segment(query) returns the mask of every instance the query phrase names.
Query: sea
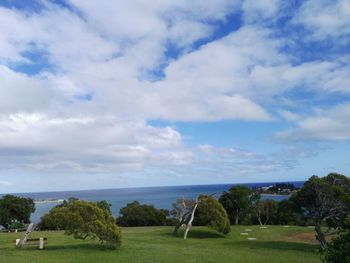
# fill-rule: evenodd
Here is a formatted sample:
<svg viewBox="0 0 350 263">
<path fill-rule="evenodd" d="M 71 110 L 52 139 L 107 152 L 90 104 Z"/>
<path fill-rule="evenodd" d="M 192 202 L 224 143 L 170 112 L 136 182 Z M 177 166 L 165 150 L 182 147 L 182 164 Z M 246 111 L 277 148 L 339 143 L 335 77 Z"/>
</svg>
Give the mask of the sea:
<svg viewBox="0 0 350 263">
<path fill-rule="evenodd" d="M 64 191 L 50 192 L 17 193 L 13 195 L 24 197 L 29 197 L 35 200 L 36 210 L 31 216 L 31 221 L 35 223 L 40 222 L 40 217 L 51 210 L 55 206 L 64 200 L 73 197 L 83 200 L 90 201 L 95 201 L 106 200 L 111 204 L 111 208 L 113 215 L 118 216 L 120 208 L 124 207 L 128 203 L 135 201 L 138 201 L 143 204 L 153 205 L 158 208 L 167 209 L 171 209 L 173 203 L 178 199 L 184 197 L 189 199 L 193 199 L 197 197 L 201 194 L 213 194 L 217 198 L 225 191 L 237 184 L 213 184 L 211 185 L 197 185 L 175 186 L 150 187 L 130 188 L 107 189 L 95 190 Z M 267 183 L 254 183 L 238 184 L 240 185 L 244 185 L 253 189 L 259 187 L 266 187 L 280 182 L 271 182 Z M 261 199 L 272 199 L 278 201 L 288 198 L 290 196 L 282 195 L 263 195 Z M 305 181 L 297 181 L 295 182 L 288 182 L 293 184 L 297 187 L 302 187 Z"/>
</svg>

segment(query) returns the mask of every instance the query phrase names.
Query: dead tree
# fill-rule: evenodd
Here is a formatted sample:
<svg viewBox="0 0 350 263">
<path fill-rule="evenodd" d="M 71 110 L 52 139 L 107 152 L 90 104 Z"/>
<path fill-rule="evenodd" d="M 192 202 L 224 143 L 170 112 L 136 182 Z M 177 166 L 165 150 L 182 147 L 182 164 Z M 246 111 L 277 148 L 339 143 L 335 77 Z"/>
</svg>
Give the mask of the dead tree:
<svg viewBox="0 0 350 263">
<path fill-rule="evenodd" d="M 35 224 L 31 223 L 28 227 L 24 235 L 16 245 L 16 247 L 20 248 L 21 247 L 27 242 L 27 240 L 32 232 L 35 230 L 36 226 Z"/>
<path fill-rule="evenodd" d="M 198 199 L 194 200 L 190 200 L 186 199 L 183 197 L 182 199 L 178 199 L 174 205 L 173 203 L 173 208 L 172 212 L 171 212 L 178 221 L 174 229 L 173 234 L 177 234 L 178 231 L 181 226 L 185 226 L 186 228 L 184 235 L 184 239 L 187 239 L 187 235 L 192 225 L 192 223 L 194 219 L 194 215 L 199 203 Z"/>
</svg>

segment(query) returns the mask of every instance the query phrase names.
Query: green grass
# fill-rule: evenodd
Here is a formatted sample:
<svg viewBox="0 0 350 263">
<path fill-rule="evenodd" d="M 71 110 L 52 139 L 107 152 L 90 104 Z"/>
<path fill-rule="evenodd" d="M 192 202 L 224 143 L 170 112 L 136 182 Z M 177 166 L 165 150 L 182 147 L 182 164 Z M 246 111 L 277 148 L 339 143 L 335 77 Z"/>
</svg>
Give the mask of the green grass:
<svg viewBox="0 0 350 263">
<path fill-rule="evenodd" d="M 34 232 L 31 237 L 48 237 L 48 244 L 44 250 L 39 250 L 35 247 L 29 247 L 22 249 L 15 249 L 13 240 L 20 237 L 22 233 L 0 233 L 0 262 L 4 263 L 69 262 L 100 262 L 200 262 L 243 262 L 266 263 L 283 262 L 304 263 L 320 262 L 316 244 L 312 242 L 313 229 L 301 227 L 294 227 L 284 228 L 280 226 L 270 226 L 266 229 L 261 229 L 257 226 L 233 226 L 230 234 L 226 236 L 221 235 L 204 227 L 195 227 L 190 231 L 188 240 L 183 240 L 181 235 L 175 237 L 171 235 L 172 227 L 153 227 L 123 228 L 123 243 L 121 248 L 117 250 L 111 250 L 105 249 L 94 241 L 90 240 L 81 241 L 65 235 L 61 232 L 54 231 L 50 232 Z M 257 241 L 249 241 L 246 237 L 239 234 L 247 228 L 253 229 L 248 236 L 257 237 Z"/>
</svg>

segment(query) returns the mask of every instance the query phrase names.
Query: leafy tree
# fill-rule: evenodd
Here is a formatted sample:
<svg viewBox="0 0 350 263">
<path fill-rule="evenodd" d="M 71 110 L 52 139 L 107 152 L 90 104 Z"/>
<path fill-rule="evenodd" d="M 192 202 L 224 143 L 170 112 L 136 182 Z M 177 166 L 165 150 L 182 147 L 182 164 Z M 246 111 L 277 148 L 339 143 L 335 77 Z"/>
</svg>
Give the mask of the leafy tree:
<svg viewBox="0 0 350 263">
<path fill-rule="evenodd" d="M 103 209 L 109 213 L 111 215 L 112 215 L 111 208 L 111 204 L 109 203 L 107 202 L 109 201 L 103 200 L 99 201 L 96 202 L 97 206 Z"/>
<path fill-rule="evenodd" d="M 221 203 L 211 196 L 207 195 L 203 195 L 199 196 L 199 203 L 197 211 L 196 210 L 195 224 L 208 226 L 221 233 L 227 234 L 231 231 L 230 226 L 230 221 L 228 217 L 227 213 Z"/>
<path fill-rule="evenodd" d="M 130 227 L 135 226 L 155 226 L 166 225 L 166 217 L 169 213 L 169 211 L 155 208 L 153 205 L 141 205 L 139 202 L 135 201 L 127 204 L 127 206 L 120 209 L 120 215 L 117 219 L 118 224 L 122 226 L 126 226 Z"/>
<path fill-rule="evenodd" d="M 297 216 L 294 212 L 293 205 L 290 200 L 286 199 L 278 202 L 278 206 L 277 210 L 276 221 L 277 224 L 285 225 L 290 224 L 297 224 Z"/>
<path fill-rule="evenodd" d="M 259 224 L 262 225 L 266 225 L 271 219 L 275 219 L 277 214 L 278 208 L 278 202 L 273 200 L 268 199 L 266 200 L 261 200 L 257 201 L 255 206 L 255 210 Z"/>
<path fill-rule="evenodd" d="M 52 209 L 49 214 L 44 215 L 40 225 L 44 228 L 64 229 L 66 234 L 71 235 L 78 239 L 85 239 L 89 237 L 93 239 L 97 239 L 102 243 L 114 248 L 119 247 L 121 243 L 121 229 L 115 224 L 115 220 L 107 210 L 100 207 L 96 204 L 97 203 L 78 200 L 68 202 L 63 206 L 58 206 Z"/>
<path fill-rule="evenodd" d="M 330 228 L 339 228 L 340 224 L 349 213 L 350 211 L 350 179 L 343 175 L 334 173 L 332 173 L 327 176 L 322 178 L 316 176 L 312 176 L 297 193 L 292 196 L 291 199 L 295 206 L 299 209 L 301 214 L 312 220 L 315 226 L 316 238 L 320 243 L 321 249 L 326 248 L 326 234 L 322 229 L 322 224 L 326 224 Z"/>
<path fill-rule="evenodd" d="M 219 201 L 225 209 L 232 223 L 233 221 L 235 225 L 239 223 L 239 218 L 243 216 L 248 210 L 252 202 L 253 193 L 251 189 L 247 187 L 243 186 L 235 186 L 226 191 L 220 196 Z"/>
<path fill-rule="evenodd" d="M 13 224 L 19 223 L 20 224 L 25 224 L 30 223 L 30 217 L 31 213 L 35 212 L 35 205 L 33 199 L 14 196 L 12 195 L 4 195 L 0 200 L 0 225 L 5 226 L 3 227 L 9 228 Z"/>
<path fill-rule="evenodd" d="M 345 222 L 345 225 L 343 229 L 338 236 L 331 241 L 327 246 L 324 255 L 323 261 L 327 263 L 345 263 L 350 262 L 350 218 L 349 216 Z"/>
<path fill-rule="evenodd" d="M 65 200 L 61 203 L 56 206 L 57 207 L 64 207 L 71 203 L 72 203 L 79 200 L 79 199 L 74 197 L 70 197 L 70 198 L 67 199 L 69 200 Z"/>
</svg>

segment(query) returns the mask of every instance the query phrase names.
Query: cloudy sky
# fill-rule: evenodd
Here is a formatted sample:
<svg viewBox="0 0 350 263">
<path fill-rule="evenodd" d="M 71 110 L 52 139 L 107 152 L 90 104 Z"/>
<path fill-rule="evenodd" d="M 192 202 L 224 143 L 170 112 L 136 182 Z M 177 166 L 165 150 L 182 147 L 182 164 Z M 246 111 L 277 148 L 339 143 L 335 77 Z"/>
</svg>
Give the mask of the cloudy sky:
<svg viewBox="0 0 350 263">
<path fill-rule="evenodd" d="M 260 182 L 303 180 L 314 174 L 323 175 L 333 171 L 349 174 L 350 157 L 350 0 L 311 0 L 307 1 L 251 0 L 217 0 L 213 1 L 191 0 L 129 0 L 0 0 L 0 192 L 19 192 L 166 185 Z"/>
</svg>

